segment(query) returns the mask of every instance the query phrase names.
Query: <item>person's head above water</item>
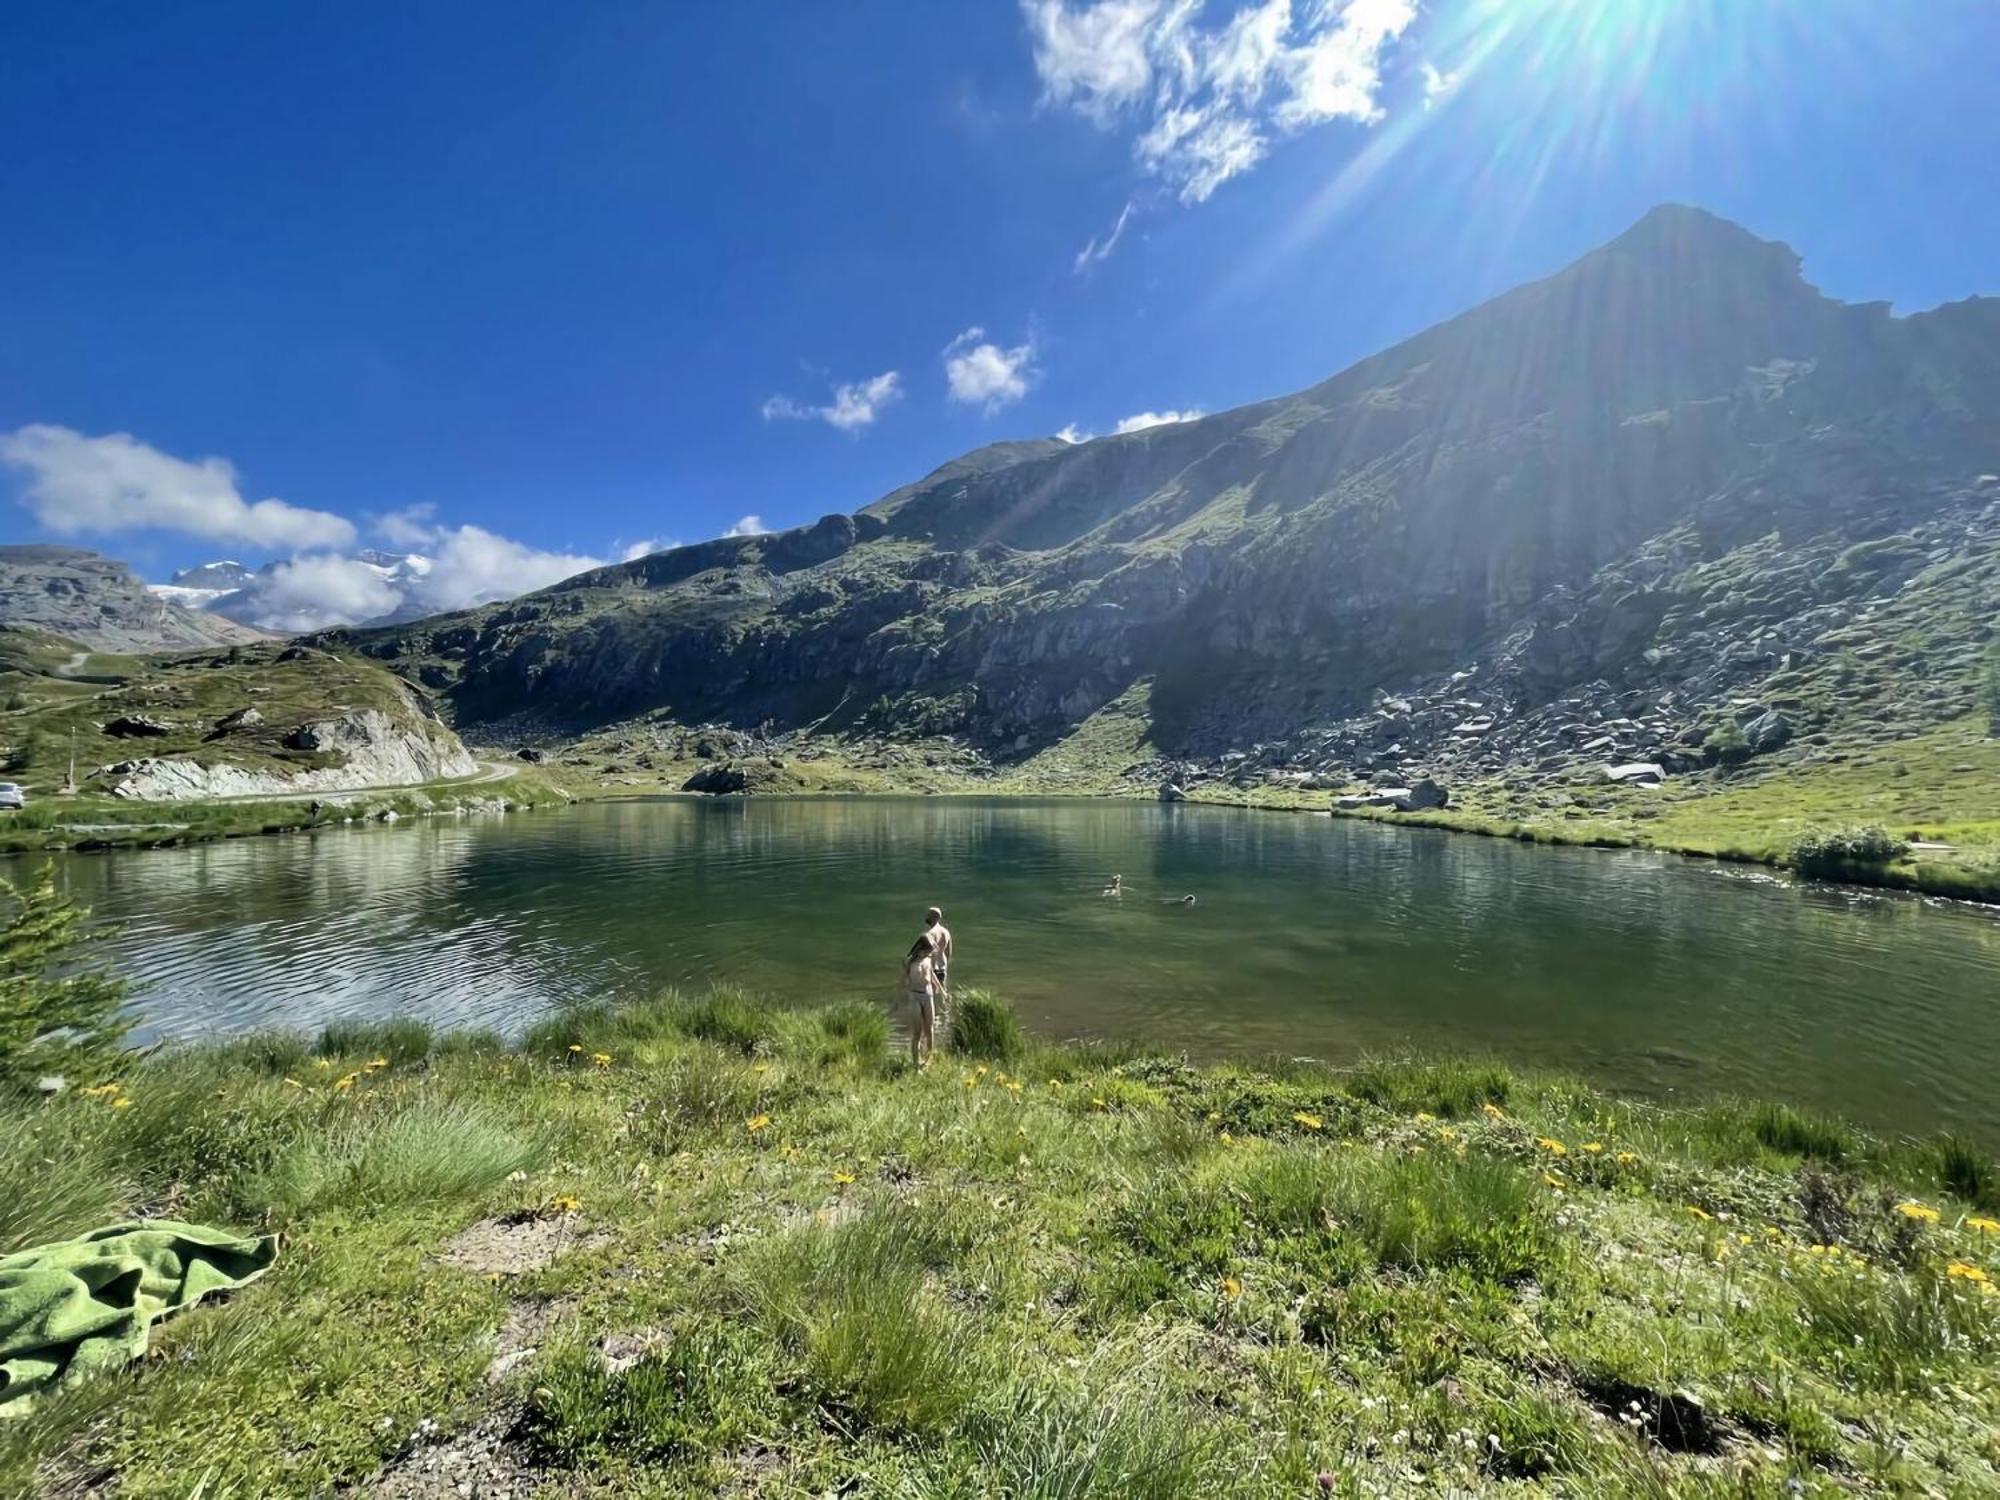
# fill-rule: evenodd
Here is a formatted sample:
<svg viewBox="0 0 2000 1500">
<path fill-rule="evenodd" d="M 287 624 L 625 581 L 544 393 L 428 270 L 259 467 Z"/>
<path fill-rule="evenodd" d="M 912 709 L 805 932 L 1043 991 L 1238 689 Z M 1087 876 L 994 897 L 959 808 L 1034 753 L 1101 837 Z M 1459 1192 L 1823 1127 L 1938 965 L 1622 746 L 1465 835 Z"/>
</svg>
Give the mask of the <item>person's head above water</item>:
<svg viewBox="0 0 2000 1500">
<path fill-rule="evenodd" d="M 1193 894 L 1186 894 L 1181 899 L 1181 904 L 1194 904 L 1196 901 L 1196 896 Z"/>
<path fill-rule="evenodd" d="M 942 912 L 940 908 L 933 906 L 925 910 L 924 919 L 926 927 L 936 926 L 942 921 Z"/>
</svg>

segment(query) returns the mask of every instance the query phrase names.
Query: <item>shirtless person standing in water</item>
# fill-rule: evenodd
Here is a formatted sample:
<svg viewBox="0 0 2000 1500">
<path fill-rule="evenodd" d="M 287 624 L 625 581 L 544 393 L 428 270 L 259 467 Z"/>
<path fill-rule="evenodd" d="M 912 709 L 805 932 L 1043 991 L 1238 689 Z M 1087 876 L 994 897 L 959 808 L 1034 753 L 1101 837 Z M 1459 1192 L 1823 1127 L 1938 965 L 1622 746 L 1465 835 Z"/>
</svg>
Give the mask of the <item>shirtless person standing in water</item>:
<svg viewBox="0 0 2000 1500">
<path fill-rule="evenodd" d="M 924 918 L 924 931 L 932 940 L 932 967 L 940 1009 L 948 1002 L 948 969 L 953 953 L 953 939 L 950 930 L 943 924 L 941 909 L 934 906 L 927 909 Z"/>
</svg>

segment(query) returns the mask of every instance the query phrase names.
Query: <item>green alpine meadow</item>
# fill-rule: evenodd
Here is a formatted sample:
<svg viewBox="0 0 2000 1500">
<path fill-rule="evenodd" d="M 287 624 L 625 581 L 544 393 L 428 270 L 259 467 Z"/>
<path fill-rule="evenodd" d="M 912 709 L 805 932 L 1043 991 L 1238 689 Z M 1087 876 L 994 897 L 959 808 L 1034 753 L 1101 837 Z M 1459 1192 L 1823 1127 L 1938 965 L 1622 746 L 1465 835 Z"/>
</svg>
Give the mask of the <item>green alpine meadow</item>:
<svg viewBox="0 0 2000 1500">
<path fill-rule="evenodd" d="M 0 1254 L 149 1210 L 277 1237 L 277 1262 L 244 1291 L 161 1324 L 142 1359 L 19 1406 L 0 1385 L 0 1483 L 23 1495 L 501 1494 L 1178 1496 L 1510 1492 L 1579 1495 L 1980 1494 L 1999 1483 L 2000 1167 L 1963 1140 L 1875 1138 L 1830 1119 L 1745 1100 L 1663 1109 L 1476 1058 L 1192 1066 L 1170 1054 L 1035 1042 L 998 998 L 969 992 L 955 1003 L 953 1046 L 920 1075 L 891 1058 L 880 1009 L 714 990 L 555 1014 L 515 1043 L 401 1023 L 249 1038 L 137 1058 L 53 1102 L 13 1098 L 0 1114 Z"/>
</svg>

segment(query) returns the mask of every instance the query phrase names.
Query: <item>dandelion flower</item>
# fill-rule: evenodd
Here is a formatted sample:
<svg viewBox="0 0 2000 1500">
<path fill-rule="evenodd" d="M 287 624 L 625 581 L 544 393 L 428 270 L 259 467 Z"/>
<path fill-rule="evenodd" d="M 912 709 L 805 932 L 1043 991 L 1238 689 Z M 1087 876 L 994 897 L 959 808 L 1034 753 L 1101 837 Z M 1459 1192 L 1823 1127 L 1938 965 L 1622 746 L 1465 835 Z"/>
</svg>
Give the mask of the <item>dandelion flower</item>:
<svg viewBox="0 0 2000 1500">
<path fill-rule="evenodd" d="M 1697 1220 L 1707 1222 L 1712 1221 L 1713 1216 L 1698 1206 L 1689 1204 L 1686 1211 Z"/>
<path fill-rule="evenodd" d="M 2000 1233 L 2000 1221 L 1992 1218 L 1972 1216 L 1964 1219 L 1964 1227 L 1983 1234 L 1993 1234 Z"/>
<path fill-rule="evenodd" d="M 747 1120 L 746 1127 L 749 1133 L 755 1134 L 767 1128 L 772 1123 L 769 1114 L 760 1113 Z"/>
<path fill-rule="evenodd" d="M 557 1214 L 572 1214 L 578 1212 L 581 1207 L 580 1201 L 577 1197 L 567 1194 L 562 1194 L 550 1199 L 550 1209 Z"/>
<path fill-rule="evenodd" d="M 1223 1295 L 1233 1300 L 1242 1294 L 1242 1284 L 1238 1278 L 1231 1276 L 1226 1276 L 1220 1279 L 1219 1287 Z"/>
<path fill-rule="evenodd" d="M 1311 1131 L 1317 1131 L 1323 1128 L 1323 1121 L 1319 1116 L 1308 1112 L 1301 1111 L 1293 1113 L 1292 1120 L 1305 1129 Z"/>
<path fill-rule="evenodd" d="M 1497 1120 L 1506 1119 L 1505 1112 L 1498 1106 L 1489 1100 L 1481 1105 L 1483 1114 L 1488 1118 Z"/>
<path fill-rule="evenodd" d="M 1537 1140 L 1538 1147 L 1558 1157 L 1567 1156 L 1567 1148 L 1564 1143 L 1552 1138 L 1542 1137 Z"/>
<path fill-rule="evenodd" d="M 581 1055 L 584 1050 L 581 1044 L 570 1044 L 567 1049 L 568 1053 L 572 1055 Z"/>
<path fill-rule="evenodd" d="M 342 1092 L 352 1089 L 359 1075 L 355 1073 L 348 1073 L 333 1082 L 333 1090 Z"/>
<path fill-rule="evenodd" d="M 1989 1274 L 1980 1267 L 1963 1262 L 1953 1261 L 1946 1268 L 1948 1277 L 1965 1280 L 1984 1285 L 1992 1280 Z"/>
<path fill-rule="evenodd" d="M 1622 1165 L 1632 1165 L 1638 1161 L 1638 1155 L 1630 1151 L 1620 1151 L 1613 1156 L 1616 1163 Z"/>
<path fill-rule="evenodd" d="M 592 1062 L 600 1070 L 610 1068 L 612 1061 L 611 1054 L 600 1052 L 592 1053 Z"/>
<path fill-rule="evenodd" d="M 379 1056 L 372 1059 L 365 1065 L 366 1069 L 371 1071 L 384 1069 L 389 1066 L 389 1060 L 385 1057 Z"/>
<path fill-rule="evenodd" d="M 1108 1107 L 1107 1102 L 1102 1096 L 1094 1096 L 1091 1101 L 1093 1109 L 1100 1110 L 1106 1110 Z"/>
<path fill-rule="evenodd" d="M 1595 1155 L 1603 1152 L 1604 1148 L 1602 1142 L 1590 1141 L 1582 1144 L 1581 1149 L 1586 1153 Z"/>
<path fill-rule="evenodd" d="M 836 1170 L 831 1175 L 832 1183 L 836 1186 L 845 1186 L 853 1184 L 856 1180 L 853 1174 Z"/>
<path fill-rule="evenodd" d="M 1061 1080 L 1054 1078 L 1048 1079 L 1048 1087 L 1053 1091 L 1060 1091 L 1062 1087 Z"/>
<path fill-rule="evenodd" d="M 1233 1143 L 1234 1138 L 1230 1131 L 1225 1130 L 1219 1133 L 1219 1141 L 1224 1144 L 1229 1144 Z"/>
<path fill-rule="evenodd" d="M 1561 1189 L 1566 1185 L 1565 1181 L 1561 1176 L 1547 1172 L 1543 1172 L 1542 1177 L 1546 1185 L 1556 1189 Z"/>
<path fill-rule="evenodd" d="M 1434 1122 L 1435 1116 L 1427 1112 L 1417 1112 L 1413 1118 L 1415 1122 L 1421 1124 Z"/>
<path fill-rule="evenodd" d="M 132 1102 L 129 1098 L 121 1095 L 111 1101 L 113 1109 L 125 1109 L 130 1107 Z"/>
<path fill-rule="evenodd" d="M 1939 1210 L 1918 1202 L 1908 1201 L 1896 1205 L 1897 1212 L 1914 1221 L 1926 1223 L 1936 1223 L 1941 1217 Z"/>
</svg>

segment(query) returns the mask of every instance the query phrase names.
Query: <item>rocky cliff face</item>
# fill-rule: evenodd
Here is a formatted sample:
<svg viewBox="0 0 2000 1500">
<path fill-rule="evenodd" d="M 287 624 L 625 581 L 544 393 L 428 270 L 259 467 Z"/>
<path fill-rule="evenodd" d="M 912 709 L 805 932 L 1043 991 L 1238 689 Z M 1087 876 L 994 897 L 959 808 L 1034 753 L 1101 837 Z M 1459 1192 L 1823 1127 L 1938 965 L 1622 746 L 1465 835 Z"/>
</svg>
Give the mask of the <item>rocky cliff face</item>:
<svg viewBox="0 0 2000 1500">
<path fill-rule="evenodd" d="M 317 756 L 333 757 L 334 764 L 294 771 L 254 770 L 226 761 L 205 762 L 187 758 L 149 758 L 109 765 L 99 779 L 114 796 L 140 800 L 206 800 L 218 797 L 300 794 L 415 785 L 476 774 L 478 765 L 450 730 L 428 721 L 395 718 L 379 710 L 366 710 L 301 725 L 286 737 L 289 747 Z"/>
<path fill-rule="evenodd" d="M 1051 440 L 983 448 L 864 509 L 775 536 L 716 541 L 597 571 L 512 603 L 337 640 L 421 676 L 470 721 L 521 713 L 571 725 L 657 709 L 682 719 L 958 734 L 1007 755 L 1058 739 L 1100 706 L 1146 682 L 1157 744 L 1184 756 L 1417 754 L 1440 762 L 1509 765 L 1605 737 L 1583 730 L 1619 718 L 1609 750 L 1669 756 L 1730 705 L 1823 648 L 1825 632 L 1908 586 L 1949 613 L 1989 575 L 1993 484 L 2000 467 L 2000 301 L 1977 299 L 1912 317 L 1826 299 L 1803 280 L 1793 252 L 1693 209 L 1663 209 L 1558 275 L 1508 294 L 1302 392 L 1200 420 L 1071 446 Z M 1939 625 L 1940 710 L 1962 691 L 1956 652 L 1988 627 Z"/>
<path fill-rule="evenodd" d="M 125 565 L 85 550 L 60 546 L 0 545 L 0 625 L 56 634 L 97 652 L 120 653 L 196 648 L 266 639 L 262 633 L 233 621 L 202 613 L 152 593 Z"/>
</svg>

